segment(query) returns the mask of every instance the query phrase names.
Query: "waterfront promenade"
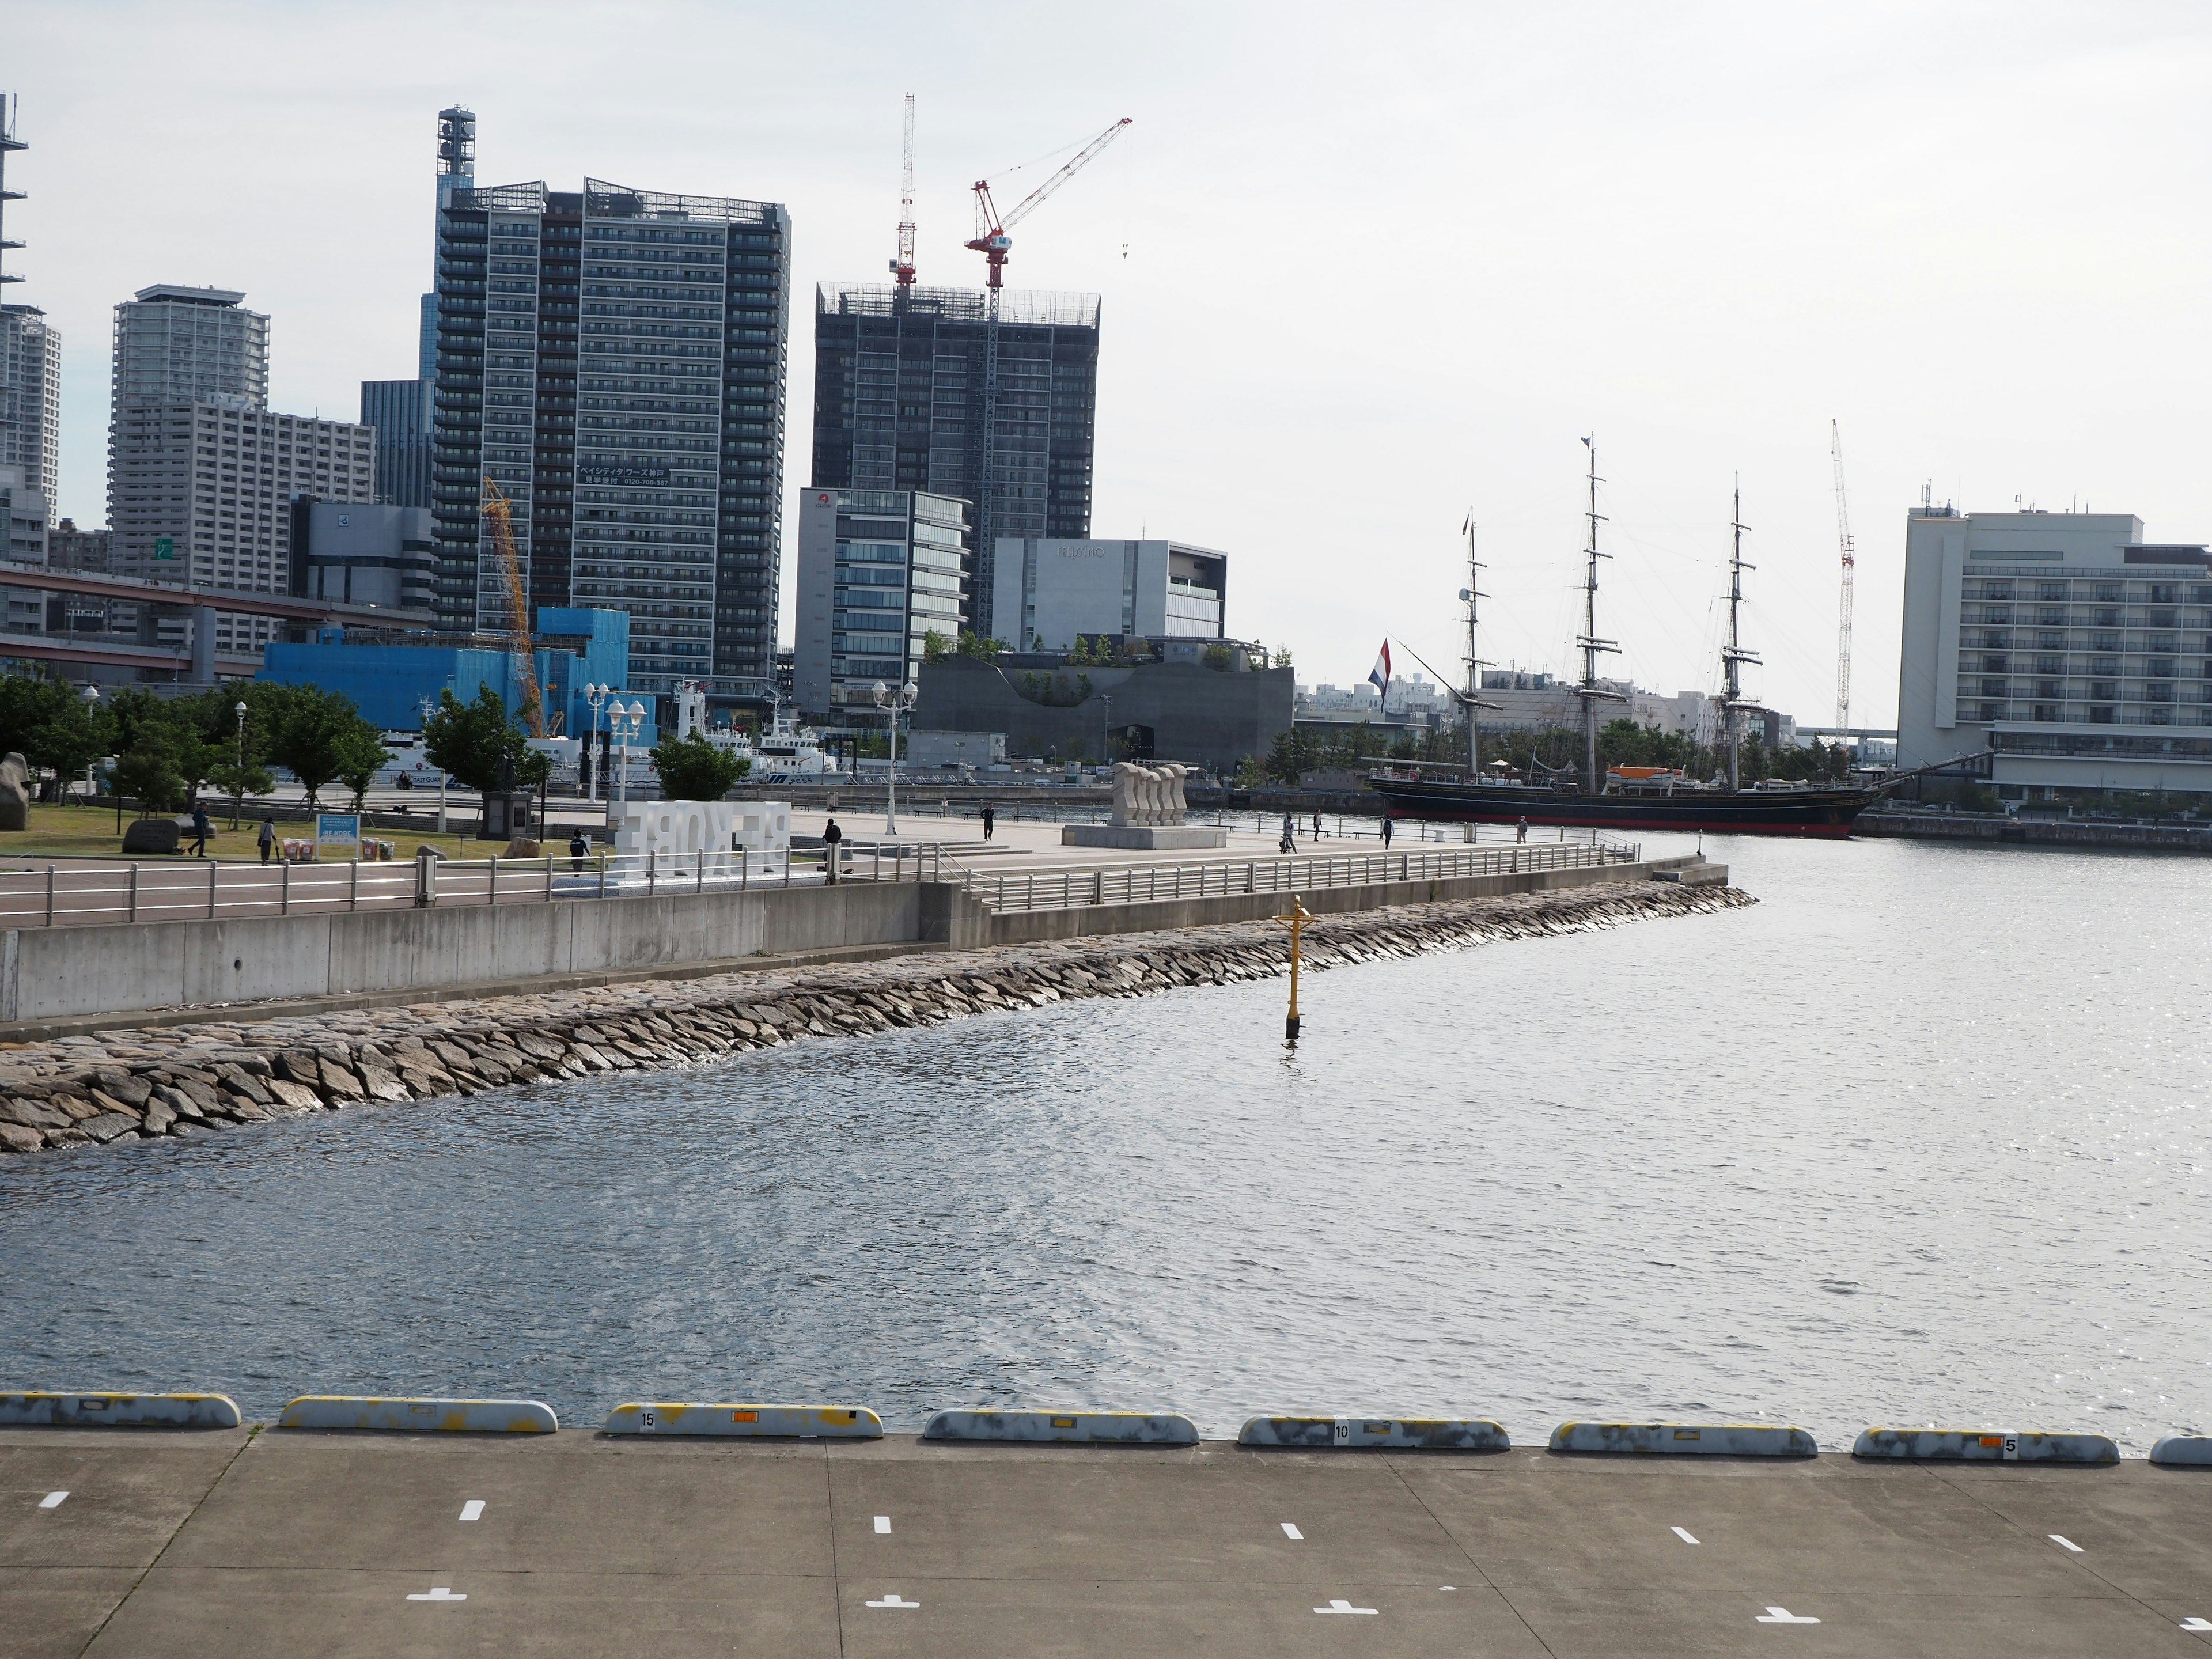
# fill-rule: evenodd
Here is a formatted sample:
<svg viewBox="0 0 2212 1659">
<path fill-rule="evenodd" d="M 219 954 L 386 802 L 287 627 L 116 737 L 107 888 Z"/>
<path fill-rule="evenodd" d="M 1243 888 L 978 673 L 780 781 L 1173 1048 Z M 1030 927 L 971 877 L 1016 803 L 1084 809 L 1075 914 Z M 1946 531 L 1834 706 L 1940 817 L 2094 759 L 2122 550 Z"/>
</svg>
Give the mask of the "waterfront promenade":
<svg viewBox="0 0 2212 1659">
<path fill-rule="evenodd" d="M 996 1656 L 1625 1656 L 1628 1655 L 2148 1656 L 2199 1652 L 2212 1641 L 2212 1473 L 2127 1462 L 2095 1468 L 1607 1456 L 1249 1449 L 1226 1443 L 1108 1448 L 938 1444 L 897 1435 L 866 1443 L 675 1442 L 568 1431 L 533 1437 L 17 1429 L 0 1432 L 0 1654 L 118 1659 L 316 1655 Z"/>
</svg>

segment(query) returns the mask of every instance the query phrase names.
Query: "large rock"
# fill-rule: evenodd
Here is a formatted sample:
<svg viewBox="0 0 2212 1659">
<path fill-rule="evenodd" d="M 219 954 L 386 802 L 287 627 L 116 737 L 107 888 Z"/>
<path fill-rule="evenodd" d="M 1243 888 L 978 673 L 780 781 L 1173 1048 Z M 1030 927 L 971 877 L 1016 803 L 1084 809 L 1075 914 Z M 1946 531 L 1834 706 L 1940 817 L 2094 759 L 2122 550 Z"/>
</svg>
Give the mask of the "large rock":
<svg viewBox="0 0 2212 1659">
<path fill-rule="evenodd" d="M 0 760 L 0 831 L 20 831 L 27 829 L 29 804 L 28 769 L 22 754 L 11 751 Z"/>
<path fill-rule="evenodd" d="M 171 854 L 179 852 L 180 842 L 180 827 L 173 818 L 151 817 L 131 823 L 126 828 L 122 846 L 124 854 Z"/>
</svg>

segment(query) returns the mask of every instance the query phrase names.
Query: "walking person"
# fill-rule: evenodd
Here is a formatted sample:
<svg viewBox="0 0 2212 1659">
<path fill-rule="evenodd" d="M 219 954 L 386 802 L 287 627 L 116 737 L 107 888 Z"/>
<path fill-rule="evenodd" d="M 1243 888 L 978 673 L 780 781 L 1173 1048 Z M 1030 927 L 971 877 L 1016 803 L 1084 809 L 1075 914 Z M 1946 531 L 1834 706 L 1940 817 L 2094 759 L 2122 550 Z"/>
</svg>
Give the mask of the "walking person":
<svg viewBox="0 0 2212 1659">
<path fill-rule="evenodd" d="M 1516 828 L 1516 843 L 1526 842 L 1528 830 L 1528 821 L 1524 816 L 1519 819 Z"/>
<path fill-rule="evenodd" d="M 260 862 L 264 866 L 270 862 L 276 839 L 272 816 L 265 816 L 257 833 L 256 842 L 260 856 Z"/>
<path fill-rule="evenodd" d="M 1279 850 L 1286 855 L 1295 852 L 1295 826 L 1292 814 L 1286 810 L 1284 817 Z"/>
<path fill-rule="evenodd" d="M 1312 838 L 1316 842 L 1322 838 L 1323 831 L 1322 814 L 1317 811 L 1313 814 L 1313 823 Z"/>
<path fill-rule="evenodd" d="M 838 880 L 842 842 L 845 835 L 833 817 L 827 820 L 823 832 L 825 848 L 825 880 L 828 884 L 836 884 Z"/>
<path fill-rule="evenodd" d="M 208 840 L 212 832 L 211 825 L 203 804 L 196 799 L 192 801 L 191 820 L 192 836 L 192 854 L 196 857 L 205 857 Z"/>
<path fill-rule="evenodd" d="M 1386 815 L 1382 820 L 1380 832 L 1381 839 L 1386 851 L 1391 843 L 1394 831 L 1393 819 Z"/>
<path fill-rule="evenodd" d="M 590 854 L 589 842 L 583 830 L 580 828 L 573 833 L 568 848 L 572 862 L 572 873 L 577 875 L 584 873 L 586 861 Z"/>
<path fill-rule="evenodd" d="M 994 837 L 995 817 L 994 807 L 987 804 L 981 807 L 980 814 L 984 842 L 989 842 Z"/>
</svg>

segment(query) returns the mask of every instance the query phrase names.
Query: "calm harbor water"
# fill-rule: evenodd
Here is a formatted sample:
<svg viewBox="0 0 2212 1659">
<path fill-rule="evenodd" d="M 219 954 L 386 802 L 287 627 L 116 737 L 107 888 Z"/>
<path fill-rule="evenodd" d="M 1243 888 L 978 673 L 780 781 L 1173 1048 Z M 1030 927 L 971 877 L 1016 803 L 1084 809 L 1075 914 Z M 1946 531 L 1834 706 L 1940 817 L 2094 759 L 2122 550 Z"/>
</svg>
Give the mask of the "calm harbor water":
<svg viewBox="0 0 2212 1659">
<path fill-rule="evenodd" d="M 298 1391 L 532 1395 L 584 1425 L 625 1398 L 864 1402 L 908 1429 L 938 1406 L 993 1402 L 1182 1409 L 1216 1435 L 1261 1410 L 1496 1415 L 1522 1441 L 1568 1416 L 1651 1414 L 1798 1421 L 1835 1447 L 1870 1422 L 2098 1429 L 2139 1455 L 2162 1431 L 2212 1431 L 2212 1146 L 2203 988 L 2212 981 L 2212 865 L 2120 854 L 1718 842 L 1756 908 L 1334 971 L 1310 980 L 1297 1052 L 1281 1047 L 1279 984 L 1066 1006 L 892 1036 L 828 1042 L 682 1072 L 314 1116 L 195 1142 L 0 1164 L 0 1386 L 220 1388 L 263 1417 Z"/>
</svg>

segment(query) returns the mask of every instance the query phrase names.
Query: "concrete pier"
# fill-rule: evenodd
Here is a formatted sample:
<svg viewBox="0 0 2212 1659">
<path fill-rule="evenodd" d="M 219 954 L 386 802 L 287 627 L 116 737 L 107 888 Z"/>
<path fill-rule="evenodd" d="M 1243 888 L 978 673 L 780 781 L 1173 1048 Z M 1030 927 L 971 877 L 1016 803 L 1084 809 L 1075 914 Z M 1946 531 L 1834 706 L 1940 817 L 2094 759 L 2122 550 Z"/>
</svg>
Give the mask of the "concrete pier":
<svg viewBox="0 0 2212 1659">
<path fill-rule="evenodd" d="M 2174 1656 L 2212 1648 L 2212 1473 L 2150 1466 L 1908 1465 L 1834 1455 L 1787 1461 L 1417 1452 L 940 1445 L 896 1436 L 869 1443 L 671 1442 L 573 1431 L 531 1437 L 29 1429 L 0 1431 L 0 1654 L 13 1656 L 586 1655 L 994 1656 L 1624 1656 L 1801 1653 L 1897 1656 Z"/>
</svg>

